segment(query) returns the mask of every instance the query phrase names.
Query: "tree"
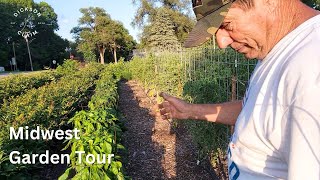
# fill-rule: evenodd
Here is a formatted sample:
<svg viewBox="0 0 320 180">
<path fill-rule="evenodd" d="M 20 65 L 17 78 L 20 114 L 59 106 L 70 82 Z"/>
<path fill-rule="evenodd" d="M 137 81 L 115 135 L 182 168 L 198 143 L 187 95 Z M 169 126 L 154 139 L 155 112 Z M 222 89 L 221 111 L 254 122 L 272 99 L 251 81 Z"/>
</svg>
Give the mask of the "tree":
<svg viewBox="0 0 320 180">
<path fill-rule="evenodd" d="M 109 14 L 106 13 L 104 9 L 96 7 L 85 8 L 79 10 L 83 15 L 79 20 L 79 26 L 74 28 L 70 33 L 73 33 L 76 40 L 78 41 L 79 45 L 78 47 L 81 52 L 85 54 L 89 51 L 92 52 L 96 49 L 99 53 L 101 63 L 104 64 L 105 60 L 105 53 L 107 49 L 113 54 L 114 62 L 117 62 L 117 50 L 121 48 L 127 47 L 135 44 L 132 37 L 120 22 L 112 20 Z"/>
<path fill-rule="evenodd" d="M 105 50 L 107 49 L 108 43 L 101 35 L 99 31 L 104 28 L 103 27 L 103 23 L 107 23 L 111 22 L 111 18 L 109 14 L 106 13 L 104 9 L 100 8 L 96 8 L 91 7 L 87 8 L 83 8 L 79 10 L 83 15 L 79 20 L 79 24 L 82 28 L 79 28 L 80 42 L 79 48 L 81 52 L 86 53 L 89 51 L 93 52 L 95 48 L 97 48 L 99 52 L 100 56 L 100 60 L 101 64 L 104 64 L 104 58 Z"/>
<path fill-rule="evenodd" d="M 148 24 L 150 24 L 157 15 L 157 11 L 161 10 L 166 12 L 165 13 L 169 15 L 171 23 L 172 23 L 175 34 L 178 39 L 180 43 L 184 42 L 188 34 L 192 29 L 195 23 L 195 18 L 190 16 L 191 7 L 190 9 L 191 3 L 187 0 L 133 0 L 133 3 L 139 6 L 135 15 L 135 17 L 132 23 L 135 26 L 143 29 L 143 31 L 148 31 Z M 144 33 L 141 38 L 143 39 Z"/>
<path fill-rule="evenodd" d="M 157 12 L 156 16 L 152 19 L 151 23 L 145 27 L 143 34 L 142 43 L 143 43 L 145 47 L 152 48 L 159 48 L 164 49 L 162 48 L 167 48 L 171 49 L 172 48 L 176 48 L 179 44 L 178 38 L 176 37 L 174 29 L 174 26 L 170 18 L 170 16 L 164 8 L 160 8 L 155 12 Z"/>
<path fill-rule="evenodd" d="M 114 57 L 114 61 L 117 62 L 117 50 L 123 49 L 121 50 L 123 51 L 131 47 L 132 48 L 133 48 L 135 43 L 134 42 L 133 38 L 129 34 L 128 30 L 126 30 L 121 22 L 117 21 L 113 21 L 107 26 L 102 31 L 104 36 L 107 36 L 104 38 L 109 39 L 109 47 Z"/>
</svg>

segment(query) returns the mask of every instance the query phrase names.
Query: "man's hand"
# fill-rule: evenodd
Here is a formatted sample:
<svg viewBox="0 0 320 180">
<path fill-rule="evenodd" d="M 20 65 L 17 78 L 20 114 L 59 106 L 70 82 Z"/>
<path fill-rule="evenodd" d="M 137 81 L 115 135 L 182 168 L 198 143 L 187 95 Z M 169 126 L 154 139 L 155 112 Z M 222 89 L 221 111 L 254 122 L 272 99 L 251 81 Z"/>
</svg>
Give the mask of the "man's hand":
<svg viewBox="0 0 320 180">
<path fill-rule="evenodd" d="M 230 102 L 215 104 L 191 104 L 184 101 L 178 98 L 169 95 L 165 93 L 161 93 L 160 96 L 164 98 L 164 102 L 158 105 L 162 119 L 166 120 L 171 119 L 185 119 L 204 120 L 219 123 L 230 125 L 234 125 L 237 119 L 237 118 L 241 111 L 242 107 L 242 101 L 238 101 Z"/>
<path fill-rule="evenodd" d="M 165 101 L 162 103 L 158 105 L 162 119 L 166 120 L 171 119 L 188 119 L 190 115 L 189 115 L 191 107 L 191 104 L 188 103 L 178 98 L 174 97 L 162 92 L 161 94 L 160 92 L 160 96 L 164 98 Z"/>
</svg>

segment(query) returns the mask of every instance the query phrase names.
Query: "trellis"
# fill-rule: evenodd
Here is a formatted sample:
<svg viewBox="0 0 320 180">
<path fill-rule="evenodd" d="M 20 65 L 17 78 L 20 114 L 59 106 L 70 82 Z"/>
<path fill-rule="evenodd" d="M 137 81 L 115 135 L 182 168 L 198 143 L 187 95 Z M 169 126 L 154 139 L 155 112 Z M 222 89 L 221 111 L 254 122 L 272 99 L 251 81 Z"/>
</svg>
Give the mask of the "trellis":
<svg viewBox="0 0 320 180">
<path fill-rule="evenodd" d="M 185 82 L 189 81 L 208 80 L 217 80 L 219 85 L 218 91 L 227 95 L 219 102 L 235 100 L 241 100 L 244 95 L 245 90 L 251 74 L 255 66 L 257 61 L 246 59 L 243 55 L 238 53 L 230 48 L 222 49 L 217 48 L 214 44 L 209 44 L 211 45 L 202 46 L 198 48 L 186 49 L 179 47 L 176 49 L 159 49 L 147 52 L 155 57 L 155 72 L 157 75 L 166 74 L 171 74 L 165 66 L 170 61 L 174 60 L 180 69 L 179 73 L 182 81 Z M 176 84 L 169 84 L 169 86 L 173 86 Z M 225 90 L 228 92 L 221 92 Z"/>
</svg>

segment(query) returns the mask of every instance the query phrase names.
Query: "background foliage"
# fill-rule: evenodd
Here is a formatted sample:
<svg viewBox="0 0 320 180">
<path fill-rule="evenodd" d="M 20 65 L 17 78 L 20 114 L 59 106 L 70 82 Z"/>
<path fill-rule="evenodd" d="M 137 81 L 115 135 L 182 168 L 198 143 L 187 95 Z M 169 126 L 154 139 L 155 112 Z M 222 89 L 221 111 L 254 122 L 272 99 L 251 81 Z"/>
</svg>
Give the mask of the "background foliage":
<svg viewBox="0 0 320 180">
<path fill-rule="evenodd" d="M 142 28 L 143 32 L 140 37 L 141 41 L 141 47 L 146 47 L 151 46 L 150 44 L 151 42 L 146 40 L 150 34 L 154 33 L 154 28 L 158 28 L 154 24 L 158 24 L 162 21 L 161 27 L 168 33 L 161 33 L 167 35 L 169 39 L 172 39 L 172 29 L 174 32 L 174 34 L 180 44 L 184 42 L 188 34 L 192 29 L 195 23 L 194 18 L 190 16 L 191 8 L 191 2 L 187 0 L 133 0 L 133 3 L 137 5 L 138 7 L 132 24 L 137 27 Z M 167 40 L 163 35 L 161 39 L 164 44 Z"/>
<path fill-rule="evenodd" d="M 302 2 L 303 2 L 309 6 L 314 8 L 318 10 L 320 10 L 320 0 L 302 0 Z"/>
</svg>

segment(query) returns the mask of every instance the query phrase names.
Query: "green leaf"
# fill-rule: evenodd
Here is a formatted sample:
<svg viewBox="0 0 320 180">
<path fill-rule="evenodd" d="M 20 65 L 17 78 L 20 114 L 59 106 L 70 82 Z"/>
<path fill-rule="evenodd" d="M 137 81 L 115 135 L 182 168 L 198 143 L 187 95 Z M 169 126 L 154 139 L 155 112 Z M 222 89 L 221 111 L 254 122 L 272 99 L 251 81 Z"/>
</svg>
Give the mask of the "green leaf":
<svg viewBox="0 0 320 180">
<path fill-rule="evenodd" d="M 61 175 L 58 179 L 59 180 L 67 180 L 68 179 L 71 168 L 69 168 L 64 172 L 65 173 Z"/>
</svg>

